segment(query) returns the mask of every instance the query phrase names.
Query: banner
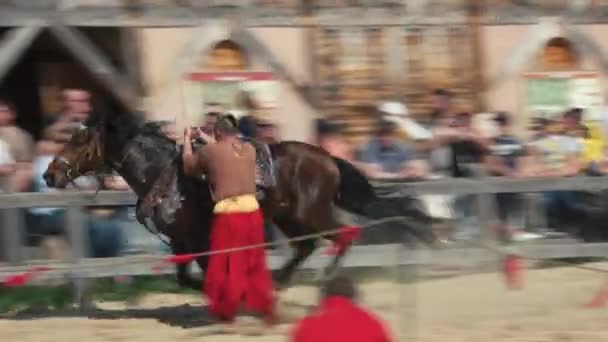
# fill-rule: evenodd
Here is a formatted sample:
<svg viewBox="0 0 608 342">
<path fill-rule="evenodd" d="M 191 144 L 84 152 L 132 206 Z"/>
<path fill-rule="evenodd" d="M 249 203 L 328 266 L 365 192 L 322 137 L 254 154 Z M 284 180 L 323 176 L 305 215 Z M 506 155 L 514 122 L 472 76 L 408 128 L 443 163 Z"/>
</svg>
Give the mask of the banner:
<svg viewBox="0 0 608 342">
<path fill-rule="evenodd" d="M 603 103 L 601 88 L 600 78 L 599 74 L 592 72 L 561 72 L 557 73 L 529 73 L 524 75 L 525 81 L 525 106 L 524 110 L 527 118 L 540 117 L 551 118 L 562 114 L 565 110 L 575 107 L 579 107 L 584 109 L 583 121 L 587 123 L 598 122 L 601 118 L 601 114 Z"/>
<path fill-rule="evenodd" d="M 243 71 L 245 72 L 198 72 L 187 74 L 184 81 L 183 92 L 186 114 L 190 124 L 201 124 L 204 115 L 203 111 L 206 103 L 219 103 L 229 112 L 239 113 L 245 110 L 239 102 L 239 95 L 243 92 L 249 93 L 260 107 L 259 112 L 251 114 L 270 119 L 271 111 L 276 108 L 278 91 L 278 81 L 271 72 Z"/>
<path fill-rule="evenodd" d="M 589 139 L 593 142 L 605 146 L 607 139 L 602 128 L 602 119 L 603 101 L 601 83 L 599 74 L 592 72 L 561 72 L 559 73 L 533 73 L 525 74 L 525 114 L 527 119 L 535 117 L 554 118 L 561 115 L 567 109 L 577 107 L 584 109 L 582 120 L 589 130 Z"/>
</svg>

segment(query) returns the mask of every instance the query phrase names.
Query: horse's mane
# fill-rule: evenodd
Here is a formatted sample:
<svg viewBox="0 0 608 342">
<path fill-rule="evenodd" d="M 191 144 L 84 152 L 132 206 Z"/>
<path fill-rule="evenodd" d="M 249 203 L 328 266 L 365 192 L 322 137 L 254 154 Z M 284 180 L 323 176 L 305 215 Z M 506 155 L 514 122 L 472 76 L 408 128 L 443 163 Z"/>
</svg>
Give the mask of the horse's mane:
<svg viewBox="0 0 608 342">
<path fill-rule="evenodd" d="M 162 130 L 163 125 L 166 124 L 166 121 L 148 121 L 142 125 L 140 130 L 140 134 L 147 135 L 159 138 L 171 144 L 175 144 L 175 142 L 165 135 Z"/>
</svg>

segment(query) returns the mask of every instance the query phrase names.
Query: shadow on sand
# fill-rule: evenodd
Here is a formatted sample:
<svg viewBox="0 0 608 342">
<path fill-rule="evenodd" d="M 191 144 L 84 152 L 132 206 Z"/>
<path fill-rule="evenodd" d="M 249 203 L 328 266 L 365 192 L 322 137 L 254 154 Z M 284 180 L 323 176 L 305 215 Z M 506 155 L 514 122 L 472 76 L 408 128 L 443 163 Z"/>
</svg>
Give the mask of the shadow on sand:
<svg viewBox="0 0 608 342">
<path fill-rule="evenodd" d="M 164 324 L 175 327 L 179 327 L 187 329 L 207 327 L 223 324 L 213 318 L 208 312 L 206 306 L 200 305 L 195 305 L 185 304 L 177 306 L 168 306 L 151 308 L 104 309 L 97 307 L 92 307 L 85 309 L 72 308 L 72 309 L 55 310 L 47 308 L 31 308 L 13 315 L 9 316 L 0 317 L 0 319 L 20 321 L 27 320 L 33 320 L 49 318 L 84 318 L 100 320 L 143 319 L 152 319 Z M 288 301 L 281 301 L 278 314 L 279 318 L 278 324 L 286 324 L 293 323 L 311 310 L 312 306 L 305 305 Z"/>
</svg>

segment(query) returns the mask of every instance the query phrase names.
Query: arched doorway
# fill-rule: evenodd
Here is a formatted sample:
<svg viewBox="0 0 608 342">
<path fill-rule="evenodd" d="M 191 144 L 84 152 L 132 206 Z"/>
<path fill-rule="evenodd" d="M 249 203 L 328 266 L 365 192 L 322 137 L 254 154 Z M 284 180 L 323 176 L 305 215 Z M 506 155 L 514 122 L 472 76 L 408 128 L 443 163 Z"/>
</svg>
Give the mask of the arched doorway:
<svg viewBox="0 0 608 342">
<path fill-rule="evenodd" d="M 222 40 L 214 45 L 210 50 L 207 56 L 205 65 L 204 66 L 206 70 L 221 71 L 228 71 L 243 70 L 248 68 L 248 59 L 245 52 L 241 47 L 241 46 L 231 40 Z"/>
<path fill-rule="evenodd" d="M 578 69 L 579 57 L 574 44 L 568 39 L 561 37 L 554 37 L 547 41 L 542 50 L 539 62 L 541 71 L 562 71 Z"/>
</svg>

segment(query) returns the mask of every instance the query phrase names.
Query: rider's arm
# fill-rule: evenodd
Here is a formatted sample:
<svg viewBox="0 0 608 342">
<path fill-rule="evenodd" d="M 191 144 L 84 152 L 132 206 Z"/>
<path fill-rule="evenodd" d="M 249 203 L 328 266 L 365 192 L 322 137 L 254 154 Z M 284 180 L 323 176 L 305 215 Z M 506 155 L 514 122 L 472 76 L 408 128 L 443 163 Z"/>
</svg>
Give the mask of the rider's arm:
<svg viewBox="0 0 608 342">
<path fill-rule="evenodd" d="M 184 135 L 183 152 L 182 156 L 183 162 L 184 172 L 188 175 L 195 176 L 197 172 L 196 167 L 196 160 L 197 156 L 193 154 L 190 138 L 191 133 L 190 128 L 186 128 Z"/>
</svg>

